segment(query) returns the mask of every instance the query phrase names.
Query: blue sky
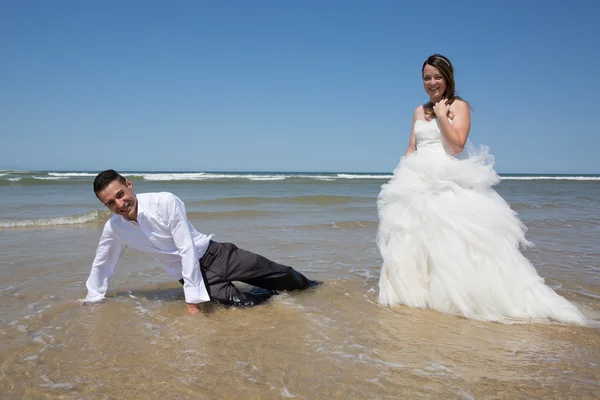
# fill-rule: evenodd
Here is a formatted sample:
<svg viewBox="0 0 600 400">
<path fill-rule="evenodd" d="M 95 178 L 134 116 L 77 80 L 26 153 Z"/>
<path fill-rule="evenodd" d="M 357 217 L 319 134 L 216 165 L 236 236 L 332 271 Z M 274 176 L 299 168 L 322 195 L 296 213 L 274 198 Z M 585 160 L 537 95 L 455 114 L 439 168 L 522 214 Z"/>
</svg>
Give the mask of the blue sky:
<svg viewBox="0 0 600 400">
<path fill-rule="evenodd" d="M 391 172 L 407 147 L 413 108 L 427 100 L 420 77 L 421 64 L 432 52 L 447 55 L 454 64 L 458 93 L 474 107 L 471 142 L 488 145 L 496 158 L 496 169 L 502 173 L 600 173 L 598 126 L 600 103 L 599 3 L 592 1 L 395 1 L 100 1 L 0 1 L 0 135 L 0 168 L 28 170 L 133 170 L 326 171 Z"/>
</svg>

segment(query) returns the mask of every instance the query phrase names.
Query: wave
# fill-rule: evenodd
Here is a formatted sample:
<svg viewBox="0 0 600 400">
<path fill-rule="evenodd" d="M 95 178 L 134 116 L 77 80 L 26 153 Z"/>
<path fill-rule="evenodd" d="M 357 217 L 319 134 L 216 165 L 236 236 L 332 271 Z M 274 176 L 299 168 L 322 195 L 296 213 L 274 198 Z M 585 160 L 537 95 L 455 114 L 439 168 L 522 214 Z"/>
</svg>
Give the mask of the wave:
<svg viewBox="0 0 600 400">
<path fill-rule="evenodd" d="M 0 186 L 9 186 L 13 185 L 24 186 L 43 185 L 54 184 L 61 184 L 66 183 L 70 184 L 75 183 L 82 183 L 82 181 L 67 180 L 60 177 L 48 176 L 17 176 L 13 175 L 3 176 L 0 175 Z"/>
<path fill-rule="evenodd" d="M 563 202 L 554 202 L 552 203 L 548 202 L 532 203 L 516 202 L 510 204 L 511 208 L 521 210 L 545 209 L 569 208 L 574 206 L 574 204 L 567 203 Z"/>
<path fill-rule="evenodd" d="M 377 180 L 390 179 L 393 175 L 383 174 L 370 175 L 366 174 L 337 174 L 336 177 L 342 179 L 373 179 Z"/>
<path fill-rule="evenodd" d="M 392 177 L 392 173 L 300 173 L 278 172 L 137 172 L 123 172 L 122 174 L 132 180 L 141 180 L 149 182 L 189 182 L 193 183 L 208 182 L 251 181 L 289 181 L 338 182 L 362 180 L 370 181 L 375 180 L 387 180 Z M 0 185 L 24 185 L 70 183 L 86 183 L 91 184 L 96 174 L 95 172 L 52 172 L 0 170 Z M 551 174 L 547 175 L 523 174 L 500 174 L 503 180 L 522 180 L 526 181 L 543 180 L 570 181 L 600 181 L 600 176 L 587 174 L 573 175 L 567 175 Z"/>
<path fill-rule="evenodd" d="M 132 180 L 167 183 L 172 182 L 190 182 L 194 183 L 207 182 L 250 181 L 294 181 L 303 180 L 329 182 L 334 181 L 357 180 L 389 179 L 392 175 L 387 175 L 327 173 L 232 173 L 206 172 L 123 172 L 122 175 Z M 91 184 L 96 174 L 89 172 L 37 172 L 3 171 L 0 174 L 0 185 L 30 185 L 54 183 L 86 183 Z"/>
<path fill-rule="evenodd" d="M 146 181 L 191 181 L 214 180 L 235 179 L 239 179 L 259 181 L 265 181 L 284 180 L 289 177 L 289 175 L 267 174 L 260 175 L 252 174 L 230 174 L 208 173 L 199 172 L 201 173 L 158 173 L 135 175 Z"/>
<path fill-rule="evenodd" d="M 97 210 L 82 214 L 78 214 L 67 216 L 32 219 L 6 220 L 0 220 L 0 229 L 23 228 L 37 228 L 63 226 L 90 224 L 104 224 L 114 214 L 107 210 Z M 284 211 L 268 211 L 249 209 L 242 210 L 221 211 L 213 212 L 203 212 L 193 211 L 186 214 L 191 221 L 198 220 L 217 220 L 247 218 L 251 218 L 268 217 L 284 213 Z M 377 226 L 377 222 L 352 220 L 348 221 L 339 221 L 309 225 L 305 225 L 294 227 L 298 229 L 354 229 L 373 228 Z"/>
<path fill-rule="evenodd" d="M 373 229 L 377 228 L 378 222 L 371 221 L 357 220 L 348 220 L 346 221 L 338 221 L 325 223 L 302 225 L 294 227 L 296 229 L 312 230 L 331 229 L 353 230 L 358 229 Z"/>
<path fill-rule="evenodd" d="M 505 176 L 501 176 L 501 180 L 528 180 L 526 181 L 533 180 L 558 180 L 579 181 L 600 181 L 600 176 L 524 176 L 526 175 L 520 176 L 514 176 L 509 175 Z"/>
<path fill-rule="evenodd" d="M 88 224 L 99 223 L 104 224 L 112 216 L 112 212 L 105 210 L 96 210 L 83 214 L 78 214 L 67 216 L 32 219 L 4 220 L 0 220 L 0 229 L 21 228 L 36 228 Z M 229 219 L 267 216 L 277 213 L 272 211 L 248 210 L 236 210 L 232 211 L 210 212 L 187 212 L 189 220 L 196 219 L 208 220 L 221 219 Z"/>
<path fill-rule="evenodd" d="M 232 219 L 246 217 L 259 217 L 276 214 L 278 212 L 272 211 L 266 211 L 248 209 L 248 210 L 219 211 L 217 212 L 188 212 L 187 215 L 189 220 L 198 219 L 206 220 L 221 219 Z"/>
<path fill-rule="evenodd" d="M 574 228 L 578 231 L 578 235 L 584 235 L 592 231 L 594 235 L 598 229 L 598 224 L 599 220 L 596 218 L 547 218 L 543 219 L 531 220 L 527 226 L 536 227 L 552 228 L 553 229 L 558 228 L 562 229 L 567 228 Z"/>
<path fill-rule="evenodd" d="M 48 227 L 66 225 L 74 225 L 94 223 L 98 222 L 103 223 L 107 221 L 112 214 L 110 211 L 102 211 L 96 210 L 83 214 L 79 214 L 68 216 L 31 219 L 9 220 L 0 220 L 0 228 L 8 229 L 9 228 L 31 228 Z"/>
<path fill-rule="evenodd" d="M 390 179 L 391 175 L 346 174 L 311 174 L 279 173 L 264 173 L 260 174 L 246 173 L 214 173 L 198 172 L 196 173 L 157 173 L 139 174 L 131 175 L 147 181 L 205 181 L 228 180 L 272 181 L 291 180 L 296 180 L 300 179 L 305 180 L 330 181 L 352 179 Z"/>
<path fill-rule="evenodd" d="M 222 198 L 210 200 L 206 200 L 198 201 L 199 204 L 214 204 L 225 205 L 229 204 L 236 205 L 255 205 L 267 203 L 288 204 L 320 205 L 339 204 L 350 203 L 362 200 L 374 201 L 370 198 L 333 195 L 302 195 L 304 196 L 282 197 L 271 198 L 267 197 L 256 197 L 252 196 L 246 197 L 238 197 Z"/>
<path fill-rule="evenodd" d="M 51 176 L 60 178 L 81 177 L 94 177 L 98 174 L 93 173 L 81 172 L 48 172 L 48 175 Z"/>
<path fill-rule="evenodd" d="M 344 229 L 348 230 L 352 229 L 375 228 L 378 226 L 378 222 L 370 221 L 341 221 L 335 222 L 327 225 L 330 227 L 336 229 Z"/>
</svg>

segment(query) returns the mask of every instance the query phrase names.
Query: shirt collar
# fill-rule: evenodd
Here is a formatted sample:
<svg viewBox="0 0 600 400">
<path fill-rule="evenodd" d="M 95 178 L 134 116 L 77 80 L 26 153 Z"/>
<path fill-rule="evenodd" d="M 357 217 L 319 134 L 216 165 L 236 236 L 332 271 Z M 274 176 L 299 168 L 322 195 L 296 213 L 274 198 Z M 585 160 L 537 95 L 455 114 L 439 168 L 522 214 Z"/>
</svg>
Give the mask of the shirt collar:
<svg viewBox="0 0 600 400">
<path fill-rule="evenodd" d="M 141 202 L 139 197 L 140 196 L 136 195 L 137 209 L 137 219 L 139 223 L 141 216 L 145 215 L 144 214 L 146 204 Z"/>
</svg>

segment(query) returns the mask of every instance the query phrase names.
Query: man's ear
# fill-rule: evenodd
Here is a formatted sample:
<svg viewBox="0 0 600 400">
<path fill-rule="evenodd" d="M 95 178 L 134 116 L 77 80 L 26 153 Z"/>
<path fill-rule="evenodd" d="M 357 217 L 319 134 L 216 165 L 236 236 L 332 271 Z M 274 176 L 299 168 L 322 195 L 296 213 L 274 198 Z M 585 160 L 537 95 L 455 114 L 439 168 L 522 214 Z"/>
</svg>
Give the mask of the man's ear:
<svg viewBox="0 0 600 400">
<path fill-rule="evenodd" d="M 133 188 L 133 186 L 132 182 L 128 179 L 126 179 L 126 183 L 127 187 L 132 188 Z"/>
</svg>

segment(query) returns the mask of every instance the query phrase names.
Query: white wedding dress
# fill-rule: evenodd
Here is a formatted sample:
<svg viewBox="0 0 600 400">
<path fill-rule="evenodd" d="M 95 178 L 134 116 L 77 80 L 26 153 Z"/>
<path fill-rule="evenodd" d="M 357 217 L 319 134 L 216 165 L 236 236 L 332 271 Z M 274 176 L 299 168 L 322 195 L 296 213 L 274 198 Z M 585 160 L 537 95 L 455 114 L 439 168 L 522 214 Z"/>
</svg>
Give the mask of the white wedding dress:
<svg viewBox="0 0 600 400">
<path fill-rule="evenodd" d="M 418 150 L 400 160 L 390 181 L 384 185 L 378 198 L 379 226 L 377 236 L 377 244 L 383 260 L 379 283 L 379 303 L 386 305 L 402 304 L 410 307 L 425 308 L 463 316 L 472 319 L 505 322 L 548 320 L 585 325 L 585 317 L 575 306 L 546 285 L 535 269 L 520 251 L 520 246 L 530 245 L 525 236 L 526 229 L 512 209 L 491 187 L 501 180 L 493 168 L 493 159 L 484 148 L 476 152 L 466 150 L 459 156 L 452 156 L 444 143 L 437 118 L 430 121 L 416 120 L 414 130 Z"/>
</svg>

